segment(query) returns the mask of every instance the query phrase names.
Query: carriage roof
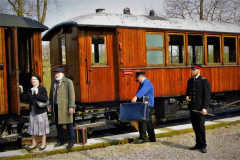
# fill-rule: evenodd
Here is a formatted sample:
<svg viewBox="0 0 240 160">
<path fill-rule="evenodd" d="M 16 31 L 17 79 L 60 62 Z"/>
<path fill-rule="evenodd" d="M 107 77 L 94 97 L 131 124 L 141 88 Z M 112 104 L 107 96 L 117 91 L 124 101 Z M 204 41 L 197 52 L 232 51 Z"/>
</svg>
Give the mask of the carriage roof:
<svg viewBox="0 0 240 160">
<path fill-rule="evenodd" d="M 38 29 L 43 31 L 48 29 L 49 28 L 39 22 L 35 20 L 29 18 L 18 16 L 6 14 L 0 14 L 0 27 L 16 27 L 32 29 Z"/>
<path fill-rule="evenodd" d="M 68 26 L 77 26 L 94 27 L 98 27 L 121 28 L 134 28 L 151 29 L 155 29 L 181 31 L 207 32 L 226 33 L 240 33 L 240 25 L 236 24 L 217 22 L 201 20 L 196 20 L 182 19 L 172 18 L 166 19 L 161 17 L 153 16 L 140 15 L 124 14 L 117 14 L 107 13 L 99 12 L 101 13 L 96 13 L 85 15 L 78 16 L 67 21 L 56 25 L 53 27 L 44 35 L 43 40 L 49 40 L 49 38 L 57 29 Z"/>
</svg>

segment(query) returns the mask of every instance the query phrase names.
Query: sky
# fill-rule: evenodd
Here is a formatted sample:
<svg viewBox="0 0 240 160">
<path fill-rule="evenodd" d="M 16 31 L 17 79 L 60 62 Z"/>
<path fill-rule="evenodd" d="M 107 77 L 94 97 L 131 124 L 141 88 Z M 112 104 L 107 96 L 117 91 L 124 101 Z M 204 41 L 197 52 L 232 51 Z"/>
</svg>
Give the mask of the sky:
<svg viewBox="0 0 240 160">
<path fill-rule="evenodd" d="M 101 8 L 105 9 L 105 13 L 114 13 L 121 14 L 123 13 L 123 9 L 127 7 L 131 9 L 131 14 L 138 15 L 142 15 L 146 14 L 146 13 L 145 9 L 149 9 L 147 10 L 153 9 L 157 12 L 163 10 L 163 5 L 165 0 L 60 0 L 60 8 L 58 9 L 53 5 L 49 6 L 47 12 L 47 16 L 44 24 L 48 27 L 50 28 L 57 24 L 68 20 L 77 16 L 86 14 L 95 13 L 97 8 Z"/>
</svg>

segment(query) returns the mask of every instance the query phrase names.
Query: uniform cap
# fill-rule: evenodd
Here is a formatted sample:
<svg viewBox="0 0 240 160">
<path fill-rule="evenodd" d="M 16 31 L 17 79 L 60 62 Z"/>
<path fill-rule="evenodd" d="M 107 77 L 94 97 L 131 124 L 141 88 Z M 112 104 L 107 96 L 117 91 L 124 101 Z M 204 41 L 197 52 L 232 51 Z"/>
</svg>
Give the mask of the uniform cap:
<svg viewBox="0 0 240 160">
<path fill-rule="evenodd" d="M 196 69 L 200 69 L 201 71 L 202 66 L 199 64 L 192 64 L 191 69 L 195 70 Z"/>
<path fill-rule="evenodd" d="M 143 71 L 138 71 L 140 72 L 136 72 L 136 77 L 137 77 L 141 75 L 145 75 L 145 72 Z"/>
</svg>

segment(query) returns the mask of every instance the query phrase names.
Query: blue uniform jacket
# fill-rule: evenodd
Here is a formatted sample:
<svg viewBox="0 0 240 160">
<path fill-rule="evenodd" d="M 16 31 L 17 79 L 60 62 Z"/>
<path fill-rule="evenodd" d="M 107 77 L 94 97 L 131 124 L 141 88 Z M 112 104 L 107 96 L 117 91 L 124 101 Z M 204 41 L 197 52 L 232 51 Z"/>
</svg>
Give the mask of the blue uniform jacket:
<svg viewBox="0 0 240 160">
<path fill-rule="evenodd" d="M 152 83 L 147 79 L 146 79 L 142 82 L 144 83 L 141 83 L 138 89 L 138 93 L 137 91 L 136 95 L 138 98 L 142 98 L 144 96 L 148 96 L 149 98 L 149 105 L 150 107 L 154 107 L 154 89 Z"/>
</svg>

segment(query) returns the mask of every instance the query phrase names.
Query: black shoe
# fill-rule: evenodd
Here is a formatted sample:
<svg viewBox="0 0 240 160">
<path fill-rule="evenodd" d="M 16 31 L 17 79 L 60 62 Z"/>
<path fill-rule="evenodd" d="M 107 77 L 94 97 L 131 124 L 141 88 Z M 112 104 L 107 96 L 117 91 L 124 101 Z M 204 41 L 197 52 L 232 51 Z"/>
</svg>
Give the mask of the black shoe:
<svg viewBox="0 0 240 160">
<path fill-rule="evenodd" d="M 149 142 L 156 142 L 156 139 L 152 139 L 154 140 L 149 140 Z"/>
<path fill-rule="evenodd" d="M 74 143 L 69 143 L 66 147 L 66 149 L 69 149 L 73 147 L 74 145 Z"/>
<path fill-rule="evenodd" d="M 36 148 L 37 147 L 37 143 L 36 146 L 31 148 L 29 147 L 28 146 L 27 151 L 30 151 Z"/>
<path fill-rule="evenodd" d="M 202 148 L 201 151 L 203 153 L 207 153 L 207 149 L 206 148 Z"/>
<path fill-rule="evenodd" d="M 135 141 L 134 144 L 140 144 L 148 142 L 148 140 L 145 140 L 139 139 Z"/>
<path fill-rule="evenodd" d="M 193 150 L 201 149 L 199 146 L 195 145 L 195 146 L 188 149 Z"/>
<path fill-rule="evenodd" d="M 43 148 L 39 147 L 39 151 L 41 151 L 45 150 L 46 146 L 46 144 Z"/>
<path fill-rule="evenodd" d="M 55 147 L 59 147 L 64 145 L 64 142 L 58 142 L 53 146 Z"/>
</svg>

